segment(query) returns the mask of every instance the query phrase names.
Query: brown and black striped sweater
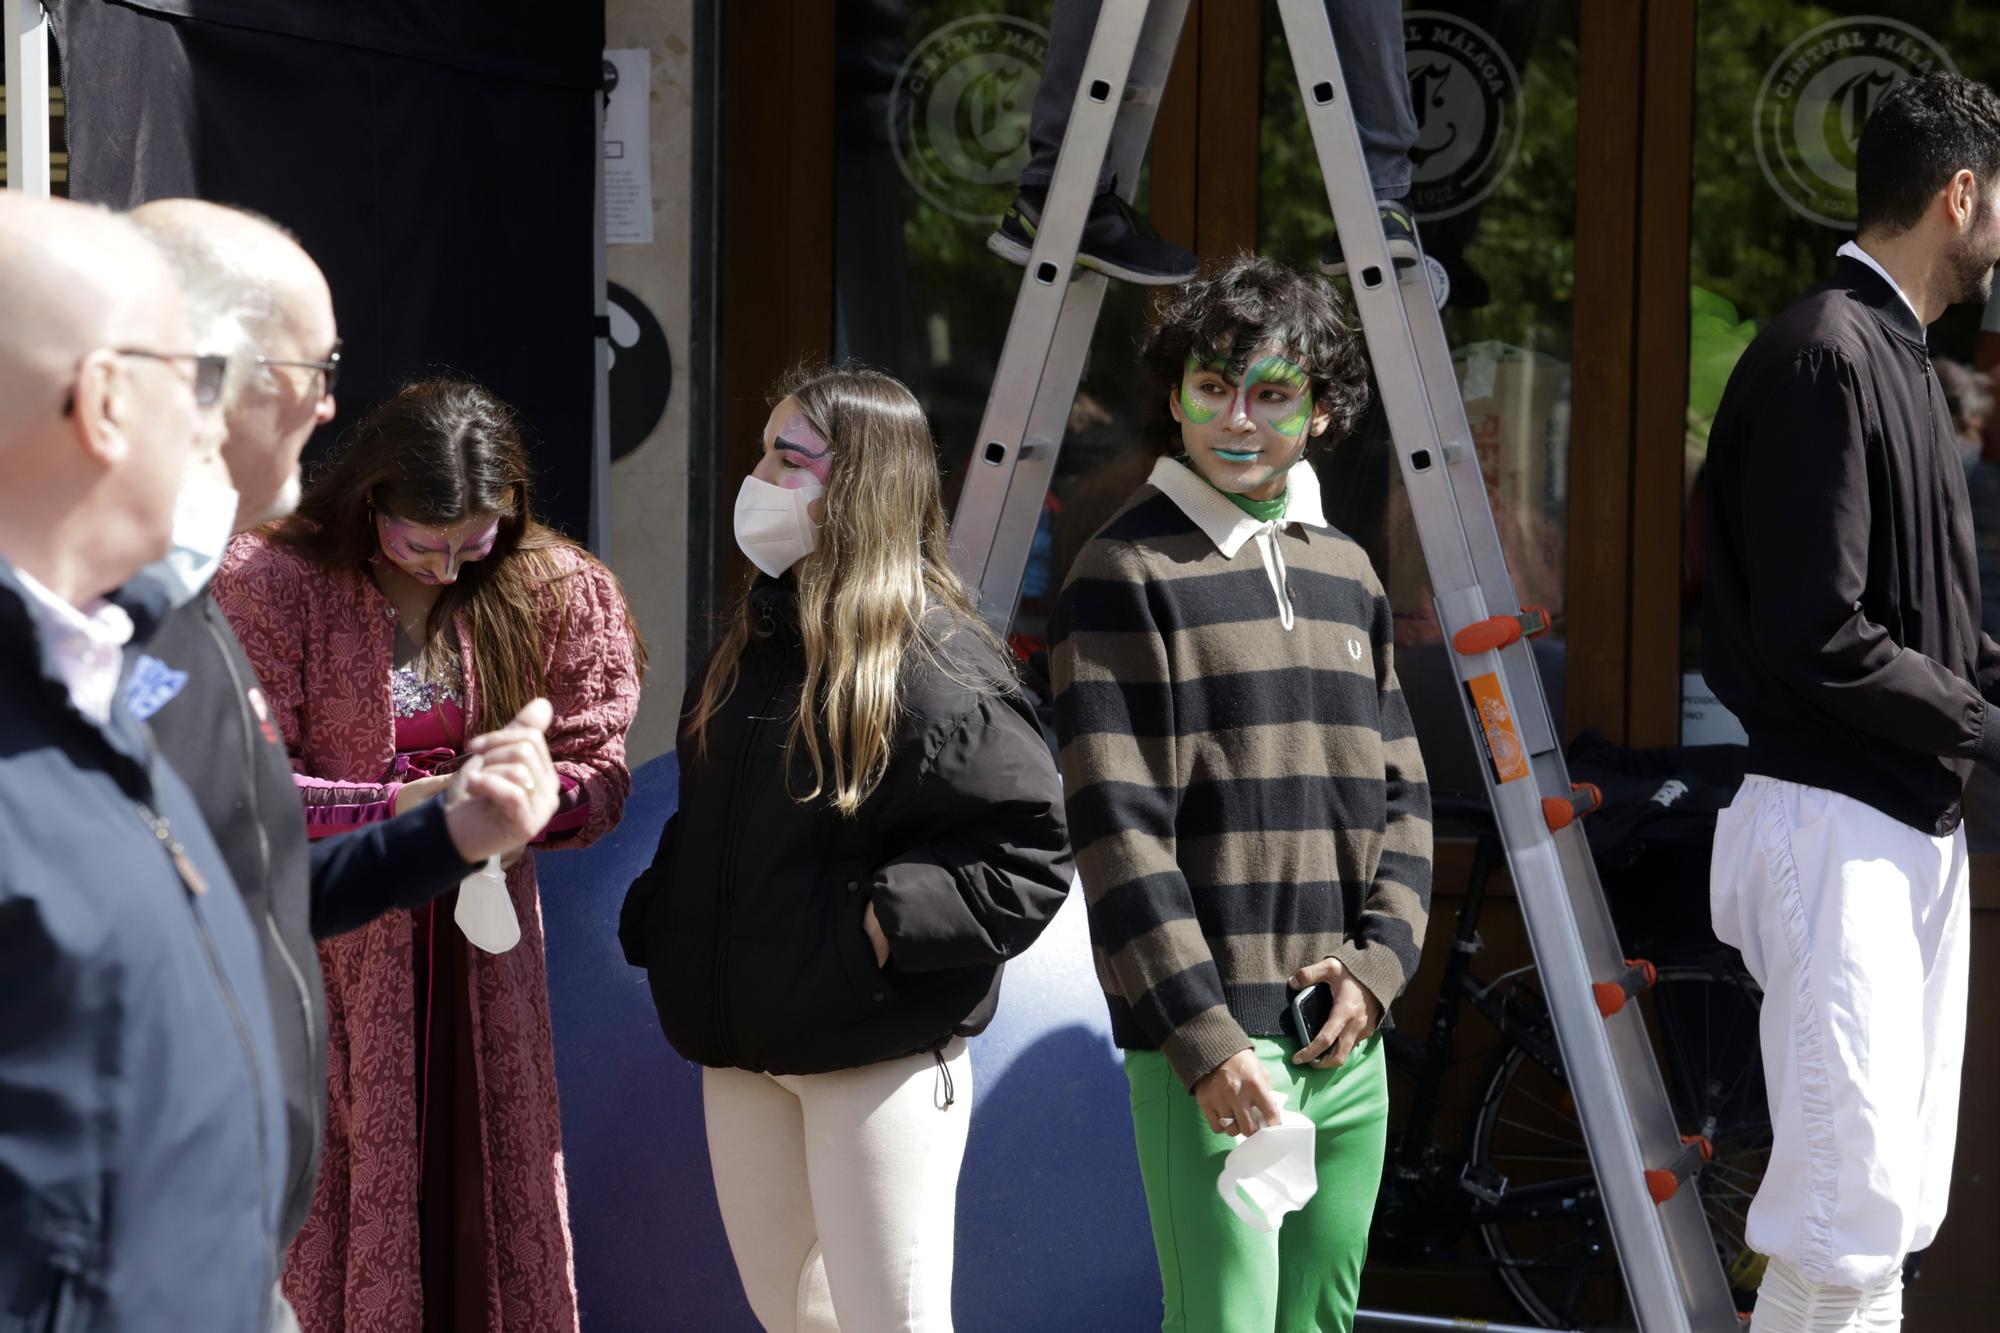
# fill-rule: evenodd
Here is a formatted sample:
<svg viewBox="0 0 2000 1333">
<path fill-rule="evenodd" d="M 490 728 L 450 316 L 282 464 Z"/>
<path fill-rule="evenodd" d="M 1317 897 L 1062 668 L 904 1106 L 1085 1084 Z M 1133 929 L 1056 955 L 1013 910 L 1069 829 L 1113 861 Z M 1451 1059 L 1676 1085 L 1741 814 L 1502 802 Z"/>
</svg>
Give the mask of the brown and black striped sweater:
<svg viewBox="0 0 2000 1333">
<path fill-rule="evenodd" d="M 1316 479 L 1303 463 L 1293 472 L 1286 522 L 1264 530 L 1182 464 L 1167 462 L 1085 549 L 1068 578 L 1056 616 L 1053 669 L 1068 814 L 1086 896 L 1098 972 L 1120 1048 L 1162 1050 L 1188 1087 L 1259 1036 L 1284 1033 L 1290 975 L 1309 962 L 1336 956 L 1387 1007 L 1416 971 L 1427 917 L 1431 872 L 1430 798 L 1421 756 L 1393 667 L 1391 608 L 1362 549 L 1323 523 Z"/>
</svg>

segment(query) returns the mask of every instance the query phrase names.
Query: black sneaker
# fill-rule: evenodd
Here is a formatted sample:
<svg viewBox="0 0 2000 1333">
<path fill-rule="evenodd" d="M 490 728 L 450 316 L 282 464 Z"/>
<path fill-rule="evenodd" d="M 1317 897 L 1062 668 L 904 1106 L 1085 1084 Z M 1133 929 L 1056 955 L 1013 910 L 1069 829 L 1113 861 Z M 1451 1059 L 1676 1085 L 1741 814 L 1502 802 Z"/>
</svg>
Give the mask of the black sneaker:
<svg viewBox="0 0 2000 1333">
<path fill-rule="evenodd" d="M 1421 255 L 1413 217 L 1401 201 L 1381 200 L 1377 205 L 1391 261 L 1397 269 L 1406 269 L 1419 262 Z M 1348 267 L 1337 233 L 1321 258 L 1319 266 L 1322 272 L 1333 277 L 1346 276 Z"/>
<path fill-rule="evenodd" d="M 1197 274 L 1200 261 L 1191 253 L 1163 239 L 1112 190 L 1094 198 L 1085 225 L 1077 259 L 1078 266 L 1141 285 L 1170 285 L 1188 280 Z M 1010 262 L 1025 266 L 1029 259 L 1047 194 L 1045 187 L 1023 186 L 995 231 L 987 239 L 987 249 Z"/>
</svg>

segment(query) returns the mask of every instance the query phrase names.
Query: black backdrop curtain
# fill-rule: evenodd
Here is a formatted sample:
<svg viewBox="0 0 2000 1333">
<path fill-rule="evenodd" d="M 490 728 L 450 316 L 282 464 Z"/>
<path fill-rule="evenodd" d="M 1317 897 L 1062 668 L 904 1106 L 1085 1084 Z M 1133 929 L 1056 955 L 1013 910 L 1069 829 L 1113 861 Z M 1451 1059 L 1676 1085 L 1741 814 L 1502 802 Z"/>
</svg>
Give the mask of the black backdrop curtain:
<svg viewBox="0 0 2000 1333">
<path fill-rule="evenodd" d="M 532 430 L 542 515 L 579 538 L 587 536 L 594 380 L 593 205 L 603 22 L 601 6 L 484 0 L 168 0 L 134 6 L 101 0 L 53 0 L 67 98 L 71 196 L 123 208 L 158 197 L 191 196 L 253 208 L 292 229 L 328 276 L 345 345 L 337 417 L 311 442 L 310 461 L 367 407 L 408 378 L 447 370 L 475 377 L 516 406 Z"/>
</svg>

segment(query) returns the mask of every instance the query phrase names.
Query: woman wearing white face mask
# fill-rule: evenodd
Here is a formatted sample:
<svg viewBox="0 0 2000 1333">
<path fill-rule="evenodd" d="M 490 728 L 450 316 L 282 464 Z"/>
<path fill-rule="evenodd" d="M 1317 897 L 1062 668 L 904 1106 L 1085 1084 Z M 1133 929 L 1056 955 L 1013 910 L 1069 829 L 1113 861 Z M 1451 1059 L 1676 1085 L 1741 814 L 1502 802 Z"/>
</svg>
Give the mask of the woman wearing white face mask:
<svg viewBox="0 0 2000 1333">
<path fill-rule="evenodd" d="M 702 1064 L 710 1156 L 725 1226 L 752 1309 L 770 1330 L 829 1323 L 851 1330 L 949 1328 L 955 1189 L 970 1111 L 971 1075 L 964 1043 L 993 1017 L 1002 962 L 1028 946 L 1060 905 L 1072 877 L 1060 785 L 1049 753 L 1003 652 L 950 567 L 935 451 L 921 409 L 905 385 L 877 372 L 831 369 L 799 373 L 779 387 L 758 462 L 737 500 L 736 538 L 758 570 L 682 710 L 680 812 L 667 824 L 654 865 L 632 886 L 619 925 L 627 960 L 648 970 L 664 1030 L 677 1051 Z"/>
</svg>

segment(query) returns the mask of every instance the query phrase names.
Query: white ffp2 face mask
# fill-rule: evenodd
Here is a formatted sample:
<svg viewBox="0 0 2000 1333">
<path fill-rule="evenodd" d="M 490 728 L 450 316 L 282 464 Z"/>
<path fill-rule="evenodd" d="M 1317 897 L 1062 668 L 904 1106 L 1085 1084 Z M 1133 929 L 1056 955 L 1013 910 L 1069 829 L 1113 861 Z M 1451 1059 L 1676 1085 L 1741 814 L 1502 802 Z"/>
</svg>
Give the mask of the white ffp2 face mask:
<svg viewBox="0 0 2000 1333">
<path fill-rule="evenodd" d="M 1282 1112 L 1278 1123 L 1264 1124 L 1229 1151 L 1218 1176 L 1217 1187 L 1228 1206 L 1248 1228 L 1266 1233 L 1279 1230 L 1285 1215 L 1308 1204 L 1317 1189 L 1314 1123 L 1303 1114 L 1284 1108 L 1284 1094 L 1272 1093 Z"/>
<path fill-rule="evenodd" d="M 739 493 L 734 510 L 734 532 L 739 547 L 758 569 L 776 579 L 816 547 L 816 527 L 807 511 L 810 503 L 824 493 L 823 486 L 811 484 L 797 488 L 781 487 L 748 475 Z"/>
<path fill-rule="evenodd" d="M 507 952 L 519 942 L 521 931 L 518 917 L 514 909 L 499 856 L 492 856 L 479 868 L 463 879 L 454 912 L 454 919 L 469 941 L 488 953 L 497 954 Z"/>
<path fill-rule="evenodd" d="M 172 603 L 178 607 L 191 601 L 202 592 L 220 564 L 233 533 L 240 496 L 236 489 L 206 476 L 188 478 L 178 492 L 173 520 L 172 547 L 156 567 L 165 575 Z"/>
</svg>

